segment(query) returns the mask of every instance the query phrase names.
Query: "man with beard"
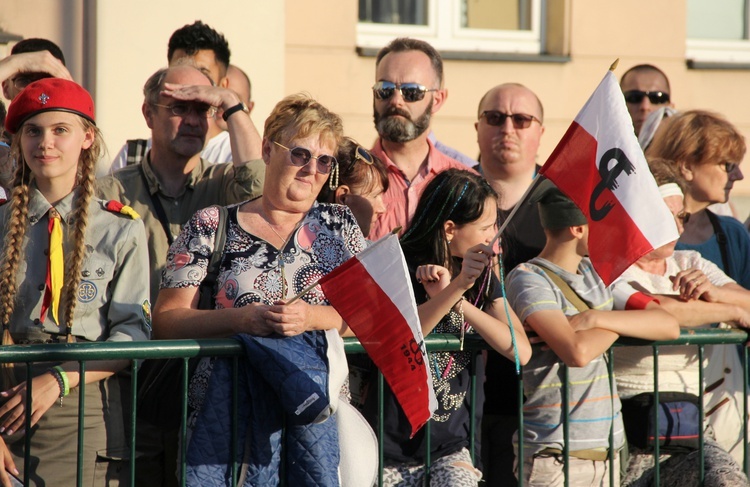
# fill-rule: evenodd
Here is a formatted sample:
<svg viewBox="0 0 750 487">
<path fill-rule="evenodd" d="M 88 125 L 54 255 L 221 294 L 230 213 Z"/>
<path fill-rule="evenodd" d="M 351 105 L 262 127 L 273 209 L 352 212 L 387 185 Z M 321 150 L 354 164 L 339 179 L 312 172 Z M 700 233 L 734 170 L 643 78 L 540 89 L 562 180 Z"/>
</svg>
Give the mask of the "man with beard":
<svg viewBox="0 0 750 487">
<path fill-rule="evenodd" d="M 443 68 L 441 56 L 432 46 L 423 41 L 407 38 L 398 38 L 379 51 L 376 61 L 376 83 L 373 87 L 374 102 L 373 107 L 375 125 L 379 135 L 371 152 L 386 163 L 388 169 L 389 187 L 383 197 L 387 210 L 373 225 L 369 238 L 376 239 L 390 232 L 394 227 L 402 226 L 402 233 L 411 222 L 420 196 L 424 188 L 436 174 L 450 168 L 467 169 L 463 164 L 439 152 L 428 138 L 431 116 L 441 108 L 447 97 L 447 90 L 443 88 Z"/>
<path fill-rule="evenodd" d="M 519 83 L 505 83 L 490 89 L 479 102 L 478 120 L 475 124 L 481 157 L 480 165 L 476 167 L 498 194 L 498 224 L 502 223 L 527 190 L 540 167 L 535 163 L 541 137 L 544 132 L 542 103 L 532 91 Z M 514 453 L 512 438 L 518 426 L 518 383 L 513 364 L 496 352 L 489 350 L 486 372 L 484 415 L 482 422 L 482 452 L 485 479 L 488 486 L 515 486 L 517 482 L 513 471 Z M 536 206 L 523 203 L 502 234 L 503 260 L 506 274 L 517 265 L 537 256 L 547 242 Z"/>
</svg>

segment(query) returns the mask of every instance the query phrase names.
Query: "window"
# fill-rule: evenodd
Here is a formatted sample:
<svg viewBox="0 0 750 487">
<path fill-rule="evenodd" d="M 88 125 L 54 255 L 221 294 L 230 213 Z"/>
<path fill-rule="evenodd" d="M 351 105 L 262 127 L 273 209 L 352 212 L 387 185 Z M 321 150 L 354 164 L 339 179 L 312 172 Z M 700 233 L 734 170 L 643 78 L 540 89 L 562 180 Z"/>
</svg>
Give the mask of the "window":
<svg viewBox="0 0 750 487">
<path fill-rule="evenodd" d="M 687 42 L 686 57 L 690 60 L 708 62 L 731 63 L 750 63 L 750 39 L 748 29 L 750 19 L 748 6 L 749 0 L 687 0 Z"/>
<path fill-rule="evenodd" d="M 358 46 L 366 48 L 380 48 L 398 36 L 416 37 L 425 40 L 441 51 L 490 52 L 504 52 L 530 54 L 539 54 L 541 50 L 542 0 L 359 0 L 359 21 L 357 29 Z"/>
</svg>

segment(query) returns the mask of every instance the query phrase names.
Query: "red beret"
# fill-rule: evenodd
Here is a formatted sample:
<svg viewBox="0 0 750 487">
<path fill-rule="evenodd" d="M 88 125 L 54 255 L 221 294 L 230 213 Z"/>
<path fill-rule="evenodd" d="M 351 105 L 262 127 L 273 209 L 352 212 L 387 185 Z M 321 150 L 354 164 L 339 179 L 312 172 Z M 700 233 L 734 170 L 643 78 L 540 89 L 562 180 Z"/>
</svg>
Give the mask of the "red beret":
<svg viewBox="0 0 750 487">
<path fill-rule="evenodd" d="M 36 114 L 47 111 L 65 111 L 77 114 L 94 123 L 94 104 L 90 94 L 82 87 L 75 82 L 59 78 L 45 78 L 32 83 L 22 90 L 9 105 L 5 122 L 5 129 L 12 134 L 16 133 L 25 121 Z"/>
</svg>

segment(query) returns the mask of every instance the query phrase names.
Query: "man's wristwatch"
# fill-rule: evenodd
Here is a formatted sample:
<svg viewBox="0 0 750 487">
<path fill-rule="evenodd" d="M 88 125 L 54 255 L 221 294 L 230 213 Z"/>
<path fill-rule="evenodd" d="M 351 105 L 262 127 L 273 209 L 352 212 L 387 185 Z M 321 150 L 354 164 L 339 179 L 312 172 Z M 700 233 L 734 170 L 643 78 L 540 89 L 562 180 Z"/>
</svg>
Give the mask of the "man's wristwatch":
<svg viewBox="0 0 750 487">
<path fill-rule="evenodd" d="M 249 115 L 249 109 L 244 102 L 241 102 L 229 108 L 223 112 L 222 117 L 224 121 L 227 121 L 230 116 L 235 113 L 239 111 L 243 111 Z"/>
</svg>

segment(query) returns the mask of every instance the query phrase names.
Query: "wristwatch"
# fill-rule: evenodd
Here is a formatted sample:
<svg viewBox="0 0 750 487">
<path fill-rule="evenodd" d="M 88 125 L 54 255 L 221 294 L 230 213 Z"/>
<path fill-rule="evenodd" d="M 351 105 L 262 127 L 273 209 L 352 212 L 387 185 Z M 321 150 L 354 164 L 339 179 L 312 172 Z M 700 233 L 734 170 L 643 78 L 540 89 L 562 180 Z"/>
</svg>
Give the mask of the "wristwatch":
<svg viewBox="0 0 750 487">
<path fill-rule="evenodd" d="M 245 113 L 249 114 L 249 109 L 244 102 L 241 102 L 229 108 L 223 112 L 222 117 L 224 121 L 227 121 L 230 116 L 236 112 L 240 111 L 244 111 Z"/>
</svg>

